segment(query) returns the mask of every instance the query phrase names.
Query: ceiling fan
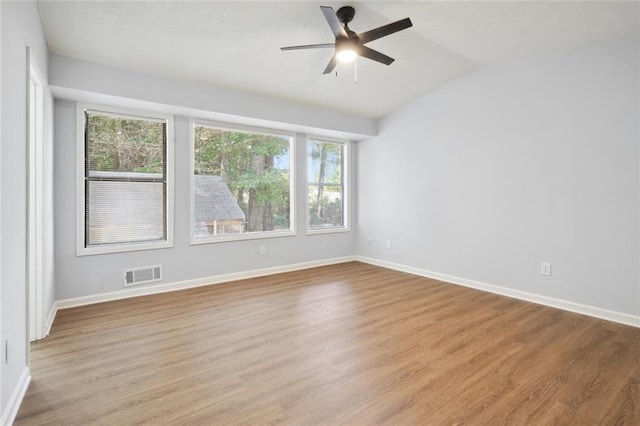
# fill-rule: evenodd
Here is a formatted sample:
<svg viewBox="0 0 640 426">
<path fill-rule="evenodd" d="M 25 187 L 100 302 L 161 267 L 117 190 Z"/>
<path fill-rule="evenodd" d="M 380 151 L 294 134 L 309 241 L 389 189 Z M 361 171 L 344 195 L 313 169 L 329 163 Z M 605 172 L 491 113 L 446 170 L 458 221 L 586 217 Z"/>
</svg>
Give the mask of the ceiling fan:
<svg viewBox="0 0 640 426">
<path fill-rule="evenodd" d="M 323 48 L 335 48 L 334 54 L 322 74 L 329 74 L 336 66 L 338 62 L 352 62 L 358 55 L 389 66 L 395 59 L 364 45 L 369 42 L 408 28 L 413 25 L 409 17 L 374 29 L 357 34 L 348 28 L 348 23 L 352 21 L 355 14 L 355 8 L 348 6 L 341 7 L 336 13 L 330 6 L 320 6 L 322 12 L 335 36 L 335 43 L 330 43 L 282 47 L 281 51 Z"/>
</svg>

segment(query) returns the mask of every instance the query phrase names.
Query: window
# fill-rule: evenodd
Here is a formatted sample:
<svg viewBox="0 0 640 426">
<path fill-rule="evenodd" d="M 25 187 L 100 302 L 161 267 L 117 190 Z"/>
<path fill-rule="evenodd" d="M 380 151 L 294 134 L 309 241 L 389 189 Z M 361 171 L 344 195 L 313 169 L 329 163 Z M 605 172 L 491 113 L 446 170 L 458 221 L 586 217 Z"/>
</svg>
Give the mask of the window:
<svg viewBox="0 0 640 426">
<path fill-rule="evenodd" d="M 346 230 L 345 179 L 345 143 L 333 142 L 312 139 L 307 142 L 307 188 L 308 210 L 308 227 L 310 232 Z"/>
<path fill-rule="evenodd" d="M 171 150 L 170 128 L 171 122 L 169 117 L 125 113 L 109 108 L 90 108 L 78 105 L 78 118 L 82 125 L 81 142 L 82 172 L 79 198 L 81 202 L 78 254 L 89 254 L 136 250 L 171 246 L 171 236 L 169 223 L 170 199 L 169 161 Z"/>
<path fill-rule="evenodd" d="M 192 243 L 293 235 L 292 204 L 292 151 L 293 135 L 256 129 L 223 127 L 212 124 L 194 123 L 193 129 L 192 224 Z"/>
</svg>

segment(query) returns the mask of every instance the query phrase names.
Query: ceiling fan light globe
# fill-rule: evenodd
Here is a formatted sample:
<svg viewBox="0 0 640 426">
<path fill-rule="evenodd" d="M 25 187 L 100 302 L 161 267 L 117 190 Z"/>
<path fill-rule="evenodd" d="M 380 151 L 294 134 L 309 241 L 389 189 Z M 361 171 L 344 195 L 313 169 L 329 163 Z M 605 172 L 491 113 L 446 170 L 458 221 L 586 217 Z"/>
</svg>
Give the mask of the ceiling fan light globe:
<svg viewBox="0 0 640 426">
<path fill-rule="evenodd" d="M 337 52 L 336 53 L 336 58 L 339 62 L 344 63 L 349 63 L 354 61 L 357 55 L 356 51 L 351 49 L 344 49 Z"/>
</svg>

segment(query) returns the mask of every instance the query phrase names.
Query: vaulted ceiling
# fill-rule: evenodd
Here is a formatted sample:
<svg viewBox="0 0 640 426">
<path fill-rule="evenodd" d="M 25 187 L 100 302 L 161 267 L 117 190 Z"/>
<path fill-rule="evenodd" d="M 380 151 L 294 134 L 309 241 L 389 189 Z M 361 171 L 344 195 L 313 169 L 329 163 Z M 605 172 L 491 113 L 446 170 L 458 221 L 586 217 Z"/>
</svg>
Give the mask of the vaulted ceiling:
<svg viewBox="0 0 640 426">
<path fill-rule="evenodd" d="M 101 2 L 41 1 L 39 8 L 47 42 L 52 53 L 154 75 L 231 88 L 349 113 L 368 118 L 379 118 L 417 97 L 479 67 L 518 56 L 556 50 L 639 33 L 640 4 L 633 2 L 478 2 L 399 2 L 395 1 L 327 2 L 242 2 L 140 2 L 108 1 Z M 331 6 L 336 9 L 347 4 L 356 8 L 356 15 L 350 26 L 357 33 L 407 17 L 413 20 L 412 28 L 372 42 L 368 45 L 396 59 L 390 67 L 364 59 L 357 61 L 357 84 L 354 83 L 354 65 L 339 65 L 337 74 L 321 75 L 333 51 L 322 49 L 282 52 L 280 46 L 333 42 L 333 35 L 320 10 L 319 5 Z"/>
</svg>

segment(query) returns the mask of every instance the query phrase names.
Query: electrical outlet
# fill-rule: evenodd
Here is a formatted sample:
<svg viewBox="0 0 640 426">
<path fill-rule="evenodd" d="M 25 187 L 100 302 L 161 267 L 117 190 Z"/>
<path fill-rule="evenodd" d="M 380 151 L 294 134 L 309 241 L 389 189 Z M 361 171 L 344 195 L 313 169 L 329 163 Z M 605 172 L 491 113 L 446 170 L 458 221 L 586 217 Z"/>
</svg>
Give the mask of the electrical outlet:
<svg viewBox="0 0 640 426">
<path fill-rule="evenodd" d="M 259 250 L 260 255 L 266 255 L 267 251 L 266 245 L 260 245 Z"/>
<path fill-rule="evenodd" d="M 551 263 L 543 262 L 542 261 L 540 268 L 540 273 L 541 275 L 550 276 L 552 275 L 551 270 Z"/>
<path fill-rule="evenodd" d="M 373 244 L 372 240 L 370 237 L 367 241 L 367 245 L 370 246 L 374 245 Z"/>
<path fill-rule="evenodd" d="M 392 248 L 392 244 L 391 240 L 387 240 L 386 243 L 386 247 L 387 249 L 391 249 Z"/>
</svg>

